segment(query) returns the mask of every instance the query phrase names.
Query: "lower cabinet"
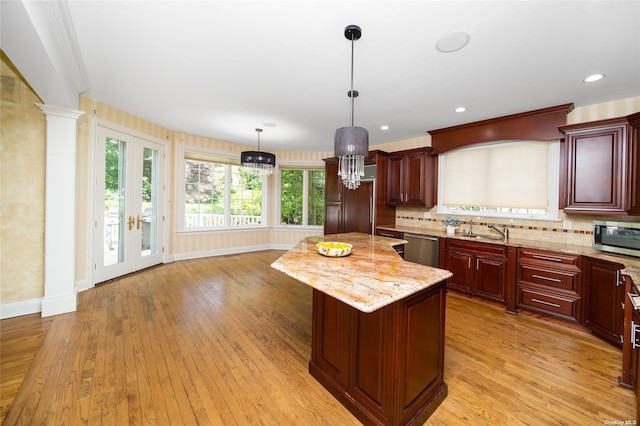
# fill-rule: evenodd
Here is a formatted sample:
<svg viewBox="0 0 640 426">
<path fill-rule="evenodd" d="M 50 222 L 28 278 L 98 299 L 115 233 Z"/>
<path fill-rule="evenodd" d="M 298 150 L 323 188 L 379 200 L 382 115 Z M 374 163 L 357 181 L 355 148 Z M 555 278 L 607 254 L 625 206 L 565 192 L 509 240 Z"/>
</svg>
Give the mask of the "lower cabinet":
<svg viewBox="0 0 640 426">
<path fill-rule="evenodd" d="M 504 245 L 480 243 L 462 240 L 447 239 L 446 243 L 444 268 L 454 273 L 447 283 L 448 288 L 506 304 L 508 312 L 515 312 L 515 301 L 513 295 L 514 279 L 512 271 L 515 266 L 515 250 Z"/>
<path fill-rule="evenodd" d="M 517 304 L 519 308 L 546 314 L 573 321 L 581 322 L 581 256 L 545 250 L 524 248 L 518 248 L 517 296 Z"/>
<path fill-rule="evenodd" d="M 313 291 L 312 351 L 309 366 L 310 373 L 363 423 L 385 425 L 422 424 L 447 395 L 447 387 L 444 381 L 445 286 L 441 283 L 370 313 L 364 313 L 317 290 Z"/>
<path fill-rule="evenodd" d="M 404 239 L 404 233 L 400 231 L 396 231 L 383 229 L 376 230 L 376 235 L 380 236 L 400 239 Z M 403 243 L 402 245 L 397 245 L 393 246 L 397 253 L 404 259 L 404 251 L 405 247 Z"/>
<path fill-rule="evenodd" d="M 584 292 L 583 296 L 584 310 L 583 323 L 590 328 L 593 334 L 621 348 L 623 340 L 625 290 L 620 275 L 620 271 L 624 266 L 618 263 L 586 257 L 583 260 L 583 268 Z"/>
<path fill-rule="evenodd" d="M 640 391 L 639 387 L 640 383 L 640 300 L 637 300 L 638 295 L 633 282 L 630 277 L 623 277 L 622 280 L 624 284 L 625 291 L 624 314 L 624 329 L 622 353 L 623 357 L 622 373 L 619 379 L 619 384 L 624 387 L 632 388 L 635 392 L 636 396 L 636 418 L 640 419 Z M 636 299 L 634 302 L 631 298 Z"/>
</svg>

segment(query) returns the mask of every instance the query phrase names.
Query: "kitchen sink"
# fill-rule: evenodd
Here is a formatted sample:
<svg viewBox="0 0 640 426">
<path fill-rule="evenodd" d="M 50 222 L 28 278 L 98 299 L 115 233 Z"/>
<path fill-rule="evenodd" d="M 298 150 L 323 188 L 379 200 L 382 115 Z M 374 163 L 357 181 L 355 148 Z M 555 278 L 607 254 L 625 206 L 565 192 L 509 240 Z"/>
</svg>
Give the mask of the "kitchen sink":
<svg viewBox="0 0 640 426">
<path fill-rule="evenodd" d="M 459 234 L 463 237 L 465 237 L 475 239 L 488 240 L 503 241 L 503 237 L 497 235 L 479 234 L 471 233 L 473 234 Z"/>
</svg>

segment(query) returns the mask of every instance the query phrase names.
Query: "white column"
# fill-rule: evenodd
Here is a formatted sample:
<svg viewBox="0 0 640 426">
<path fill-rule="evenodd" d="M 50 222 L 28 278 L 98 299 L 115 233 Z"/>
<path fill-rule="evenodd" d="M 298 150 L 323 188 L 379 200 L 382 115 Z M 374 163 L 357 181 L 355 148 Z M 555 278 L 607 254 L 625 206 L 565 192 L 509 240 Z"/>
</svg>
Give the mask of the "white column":
<svg viewBox="0 0 640 426">
<path fill-rule="evenodd" d="M 75 222 L 76 200 L 76 162 L 77 120 L 84 112 L 43 104 L 35 104 L 47 116 L 46 145 L 45 233 L 44 297 L 42 303 L 42 317 L 76 311 L 75 260 Z"/>
</svg>

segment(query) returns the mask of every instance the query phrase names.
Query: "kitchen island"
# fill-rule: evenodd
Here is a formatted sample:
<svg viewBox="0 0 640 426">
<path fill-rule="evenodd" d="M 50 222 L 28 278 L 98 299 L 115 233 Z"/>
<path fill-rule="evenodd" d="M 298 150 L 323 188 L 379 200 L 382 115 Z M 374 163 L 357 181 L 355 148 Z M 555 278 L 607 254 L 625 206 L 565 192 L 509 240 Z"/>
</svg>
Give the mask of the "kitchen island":
<svg viewBox="0 0 640 426">
<path fill-rule="evenodd" d="M 407 242 L 402 240 L 359 233 L 347 233 L 306 238 L 272 264 L 274 268 L 313 288 L 312 335 L 311 359 L 309 363 L 310 374 L 315 378 L 361 421 L 366 424 L 401 425 L 424 422 L 446 397 L 447 389 L 444 379 L 445 280 L 451 276 L 451 272 L 404 261 L 391 246 Z M 317 251 L 315 244 L 322 241 L 345 242 L 353 245 L 351 255 L 334 258 L 322 256 Z"/>
</svg>

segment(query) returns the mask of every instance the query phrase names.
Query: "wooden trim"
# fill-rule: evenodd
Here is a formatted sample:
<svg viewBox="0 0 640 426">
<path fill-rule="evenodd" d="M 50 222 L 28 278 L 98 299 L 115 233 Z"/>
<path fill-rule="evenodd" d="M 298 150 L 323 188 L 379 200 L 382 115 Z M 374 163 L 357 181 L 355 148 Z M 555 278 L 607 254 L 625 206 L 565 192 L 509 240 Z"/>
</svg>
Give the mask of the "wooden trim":
<svg viewBox="0 0 640 426">
<path fill-rule="evenodd" d="M 432 146 L 438 153 L 479 143 L 504 140 L 520 140 L 524 139 L 531 140 L 552 140 L 561 139 L 565 137 L 558 127 L 566 125 L 566 116 L 573 108 L 573 103 L 556 106 L 507 116 L 435 130 L 427 131 L 432 137 Z"/>
</svg>

